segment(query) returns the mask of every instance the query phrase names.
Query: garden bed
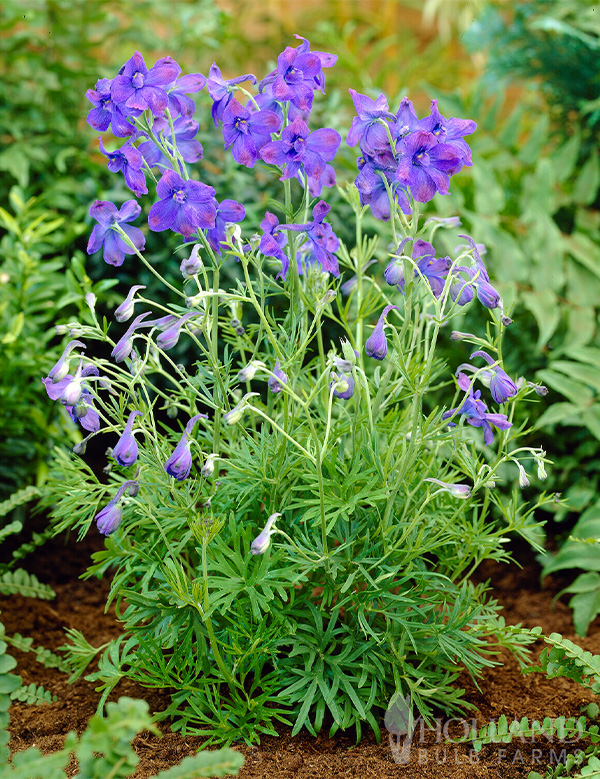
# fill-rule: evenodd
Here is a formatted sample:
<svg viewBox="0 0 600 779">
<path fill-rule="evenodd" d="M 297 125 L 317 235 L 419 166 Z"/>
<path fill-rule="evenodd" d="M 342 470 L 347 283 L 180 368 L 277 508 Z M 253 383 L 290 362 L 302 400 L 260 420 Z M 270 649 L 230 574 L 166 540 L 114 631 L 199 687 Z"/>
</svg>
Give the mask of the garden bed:
<svg viewBox="0 0 600 779">
<path fill-rule="evenodd" d="M 477 757 L 469 745 L 445 745 L 435 731 L 427 732 L 422 743 L 417 729 L 408 765 L 395 764 L 386 730 L 380 745 L 368 734 L 357 746 L 351 733 L 330 739 L 324 731 L 316 740 L 304 732 L 292 739 L 289 730 L 283 727 L 279 738 L 265 737 L 259 746 L 236 745 L 247 761 L 240 773 L 242 779 L 297 777 L 304 779 L 336 777 L 420 777 L 453 779 L 526 777 L 529 771 L 559 760 L 564 745 L 541 738 L 537 743 L 525 742 L 485 747 Z M 53 651 L 65 643 L 64 626 L 81 630 L 92 645 L 99 645 L 120 634 L 113 611 L 103 614 L 108 590 L 107 582 L 79 581 L 77 577 L 87 566 L 91 552 L 102 547 L 102 540 L 93 533 L 82 544 L 51 542 L 28 561 L 28 570 L 55 589 L 57 598 L 50 602 L 18 597 L 0 598 L 0 607 L 7 634 L 18 631 Z M 59 697 L 56 702 L 38 707 L 16 702 L 11 708 L 11 747 L 14 752 L 35 745 L 46 753 L 60 748 L 68 731 L 82 731 L 95 710 L 99 697 L 92 684 L 82 679 L 69 686 L 63 673 L 39 665 L 33 655 L 12 651 L 25 684 L 39 683 Z M 546 680 L 541 674 L 521 675 L 514 657 L 506 656 L 504 665 L 487 671 L 477 687 L 464 673 L 459 681 L 467 690 L 467 699 L 478 707 L 473 714 L 481 725 L 504 714 L 509 720 L 526 716 L 532 719 L 579 715 L 581 705 L 590 700 L 583 688 L 565 679 Z M 560 632 L 594 653 L 600 653 L 600 621 L 593 622 L 587 638 L 579 639 L 574 635 L 570 611 L 562 601 L 551 603 L 561 584 L 560 579 L 548 580 L 546 589 L 539 590 L 539 567 L 531 561 L 531 550 L 516 551 L 525 567 L 486 565 L 478 571 L 478 578 L 490 578 L 508 623 L 521 623 L 529 627 L 541 625 L 545 633 Z M 171 733 L 167 724 L 162 723 L 163 738 L 142 733 L 133 744 L 141 760 L 134 778 L 145 779 L 195 753 L 203 739 Z M 114 700 L 123 695 L 146 698 L 153 712 L 163 710 L 170 703 L 167 690 L 146 690 L 127 682 L 121 682 L 110 697 Z M 462 724 L 454 723 L 449 732 L 458 736 L 463 730 Z M 74 762 L 67 768 L 70 777 L 76 770 Z"/>
</svg>

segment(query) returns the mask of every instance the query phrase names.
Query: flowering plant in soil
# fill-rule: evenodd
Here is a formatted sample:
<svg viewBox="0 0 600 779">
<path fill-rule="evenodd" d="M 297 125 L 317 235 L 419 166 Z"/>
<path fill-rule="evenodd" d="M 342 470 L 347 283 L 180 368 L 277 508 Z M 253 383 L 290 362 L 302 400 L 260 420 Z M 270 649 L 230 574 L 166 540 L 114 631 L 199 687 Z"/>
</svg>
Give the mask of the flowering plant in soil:
<svg viewBox="0 0 600 779">
<path fill-rule="evenodd" d="M 394 692 L 406 696 L 427 719 L 434 709 L 459 710 L 464 703 L 454 683 L 462 665 L 475 676 L 492 663 L 501 644 L 525 652 L 514 631 L 505 631 L 498 605 L 468 578 L 483 559 L 507 560 L 507 535 L 517 531 L 535 543 L 535 509 L 550 497 L 526 507 L 518 488 L 498 489 L 518 476 L 522 488 L 533 465 L 543 472 L 544 452 L 518 445 L 523 431 L 512 424 L 516 404 L 545 390 L 502 370 L 502 333 L 510 323 L 482 259 L 483 249 L 463 234 L 453 257 L 437 257 L 434 234 L 441 229 L 459 229 L 459 219 L 423 219 L 419 211 L 472 159 L 465 138 L 476 129 L 473 121 L 441 117 L 433 100 L 430 115 L 420 120 L 406 98 L 393 113 L 382 94 L 375 101 L 350 89 L 356 112 L 346 142 L 360 148 L 356 181 L 339 188 L 346 213 L 354 213 L 353 246 L 336 236 L 342 226 L 323 194 L 336 183 L 333 161 L 343 139 L 335 129 L 310 127 L 311 106 L 336 58 L 301 40 L 278 56 L 276 69 L 259 82 L 252 74 L 226 79 L 215 63 L 208 76 L 185 74 L 169 56 L 148 67 L 136 52 L 112 80 L 101 79 L 90 92 L 89 125 L 102 132 L 111 129 L 121 148 L 103 153 L 137 198 L 151 200 L 146 222 L 180 255 L 181 283 L 171 283 L 146 255 L 141 203 L 95 201 L 89 252 L 101 251 L 109 267 L 141 262 L 163 285 L 161 294 L 146 297 L 140 284 L 130 289 L 110 322 L 96 318 L 94 298 L 88 300 L 96 326 L 73 324 L 63 356 L 44 381 L 49 397 L 63 403 L 86 434 L 72 457 L 59 456 L 60 478 L 54 482 L 56 528 L 105 533 L 106 547 L 89 570 L 89 576 L 113 572 L 112 591 L 125 634 L 107 649 L 93 678 L 108 693 L 124 675 L 150 687 L 171 687 L 173 727 L 223 740 L 256 740 L 282 722 L 311 731 L 370 727 L 378 734 L 381 714 Z M 237 163 L 250 168 L 267 166 L 283 196 L 266 204 L 261 225 L 246 225 L 244 202 L 222 200 L 206 180 L 191 96 L 205 88 L 212 118 Z M 88 441 L 101 435 L 109 442 L 108 483 L 101 483 L 83 459 Z M 438 355 L 438 343 L 445 337 L 472 345 L 470 362 L 449 368 Z M 451 331 L 465 306 L 478 305 L 489 321 L 480 334 Z M 363 230 L 368 209 L 388 230 L 387 242 Z"/>
</svg>

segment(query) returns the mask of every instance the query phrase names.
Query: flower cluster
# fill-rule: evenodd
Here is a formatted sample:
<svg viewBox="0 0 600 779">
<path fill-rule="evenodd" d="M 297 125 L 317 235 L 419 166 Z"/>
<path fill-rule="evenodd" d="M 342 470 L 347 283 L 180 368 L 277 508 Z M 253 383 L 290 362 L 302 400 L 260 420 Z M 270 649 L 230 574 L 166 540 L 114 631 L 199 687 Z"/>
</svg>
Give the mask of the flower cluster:
<svg viewBox="0 0 600 779">
<path fill-rule="evenodd" d="M 415 201 L 426 203 L 437 193 L 447 194 L 450 176 L 472 164 L 470 150 L 463 137 L 474 132 L 476 125 L 472 120 L 446 119 L 439 112 L 436 99 L 432 101 L 430 115 L 422 120 L 417 119 L 411 100 L 404 98 L 395 114 L 390 112 L 387 100 L 382 94 L 375 100 L 350 89 L 357 115 L 354 119 L 347 137 L 347 144 L 352 147 L 359 143 L 361 155 L 358 160 L 359 173 L 355 182 L 361 194 L 361 203 L 370 205 L 373 215 L 385 221 L 390 220 L 390 197 L 405 214 L 411 213 L 409 193 Z"/>
</svg>

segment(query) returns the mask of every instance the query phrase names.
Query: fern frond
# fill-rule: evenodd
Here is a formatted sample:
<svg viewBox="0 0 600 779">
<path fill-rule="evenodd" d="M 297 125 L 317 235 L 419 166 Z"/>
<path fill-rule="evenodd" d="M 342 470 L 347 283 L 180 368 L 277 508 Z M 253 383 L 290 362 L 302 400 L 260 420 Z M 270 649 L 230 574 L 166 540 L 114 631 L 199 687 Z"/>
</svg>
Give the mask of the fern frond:
<svg viewBox="0 0 600 779">
<path fill-rule="evenodd" d="M 20 546 L 12 552 L 12 561 L 8 564 L 11 566 L 16 562 L 32 552 L 44 543 L 55 534 L 54 530 L 51 527 L 40 533 L 33 533 L 31 539 Z"/>
<path fill-rule="evenodd" d="M 49 585 L 40 583 L 35 575 L 29 573 L 23 569 L 18 569 L 14 571 L 7 571 L 0 576 L 0 593 L 7 595 L 20 594 L 26 597 L 36 597 L 42 599 L 50 600 L 54 599 L 56 594 Z"/>
<path fill-rule="evenodd" d="M 72 670 L 68 661 L 39 645 L 32 648 L 33 640 L 31 637 L 23 637 L 21 634 L 17 633 L 11 636 L 5 635 L 3 636 L 7 643 L 23 652 L 34 652 L 36 660 L 47 668 L 55 668 L 66 673 Z"/>
<path fill-rule="evenodd" d="M 44 689 L 43 686 L 30 683 L 29 685 L 21 686 L 10 694 L 11 700 L 16 700 L 25 702 L 28 704 L 36 704 L 38 705 L 52 702 L 58 700 L 57 696 Z"/>
<path fill-rule="evenodd" d="M 40 497 L 41 492 L 36 486 L 28 486 L 12 494 L 7 500 L 0 502 L 0 517 L 4 516 L 8 514 L 17 507 L 25 504 L 36 498 Z"/>
</svg>

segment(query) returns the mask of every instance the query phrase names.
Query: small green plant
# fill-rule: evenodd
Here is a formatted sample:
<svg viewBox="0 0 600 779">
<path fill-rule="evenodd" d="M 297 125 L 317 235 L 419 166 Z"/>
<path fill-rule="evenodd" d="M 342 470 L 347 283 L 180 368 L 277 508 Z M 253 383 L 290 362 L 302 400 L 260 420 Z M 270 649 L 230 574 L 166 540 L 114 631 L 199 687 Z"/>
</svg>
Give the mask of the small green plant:
<svg viewBox="0 0 600 779">
<path fill-rule="evenodd" d="M 600 709 L 597 703 L 593 702 L 586 707 L 586 713 L 578 717 L 546 718 L 541 722 L 524 718 L 510 722 L 503 714 L 497 721 L 484 726 L 478 730 L 473 728 L 467 737 L 477 751 L 487 744 L 500 743 L 508 744 L 517 739 L 534 739 L 538 736 L 563 742 L 577 742 L 577 748 L 567 755 L 565 761 L 548 767 L 543 776 L 536 771 L 529 772 L 529 779 L 556 779 L 560 777 L 597 777 L 600 769 L 600 727 L 592 721 L 597 720 Z M 524 673 L 542 672 L 550 679 L 561 677 L 571 679 L 597 696 L 600 692 L 600 655 L 594 655 L 557 633 L 544 636 L 540 627 L 528 630 L 513 628 L 514 632 L 525 633 L 532 638 L 541 637 L 548 645 L 541 653 L 538 665 L 522 667 Z M 581 741 L 590 741 L 583 749 Z"/>
</svg>

